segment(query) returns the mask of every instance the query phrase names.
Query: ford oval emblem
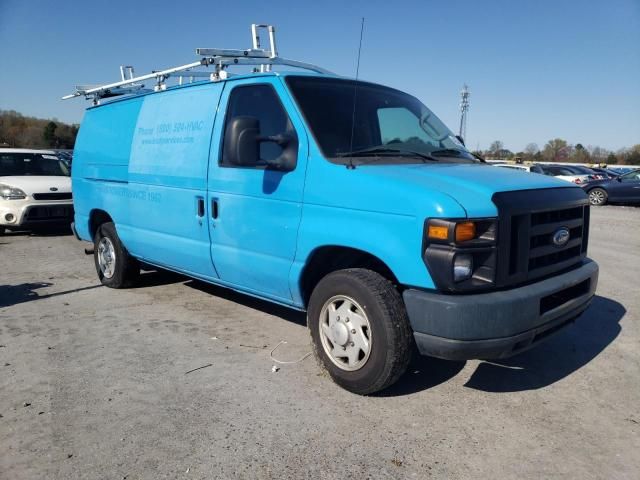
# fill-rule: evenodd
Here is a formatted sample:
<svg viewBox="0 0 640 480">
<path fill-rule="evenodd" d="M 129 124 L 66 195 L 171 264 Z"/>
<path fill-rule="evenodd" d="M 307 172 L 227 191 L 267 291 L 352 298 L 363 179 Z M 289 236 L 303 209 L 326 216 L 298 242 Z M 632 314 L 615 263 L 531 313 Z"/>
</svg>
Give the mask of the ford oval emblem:
<svg viewBox="0 0 640 480">
<path fill-rule="evenodd" d="M 561 227 L 554 232 L 552 236 L 552 241 L 554 245 L 560 247 L 564 246 L 568 242 L 570 235 L 569 229 L 565 227 Z"/>
<path fill-rule="evenodd" d="M 54 187 L 50 187 L 50 191 L 54 192 L 58 191 L 58 188 Z"/>
</svg>

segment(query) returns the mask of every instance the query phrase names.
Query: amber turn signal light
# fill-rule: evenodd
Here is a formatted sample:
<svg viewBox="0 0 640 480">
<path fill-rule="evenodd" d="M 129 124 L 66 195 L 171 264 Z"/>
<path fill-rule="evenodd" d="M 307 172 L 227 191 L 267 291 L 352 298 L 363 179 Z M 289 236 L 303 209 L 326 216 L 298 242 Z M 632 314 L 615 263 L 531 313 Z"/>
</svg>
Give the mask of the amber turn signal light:
<svg viewBox="0 0 640 480">
<path fill-rule="evenodd" d="M 446 226 L 428 225 L 428 237 L 431 239 L 444 240 L 448 240 L 448 227 Z"/>
<path fill-rule="evenodd" d="M 455 230 L 455 242 L 462 242 L 474 239 L 476 235 L 476 227 L 474 222 L 464 222 L 456 224 Z"/>
</svg>

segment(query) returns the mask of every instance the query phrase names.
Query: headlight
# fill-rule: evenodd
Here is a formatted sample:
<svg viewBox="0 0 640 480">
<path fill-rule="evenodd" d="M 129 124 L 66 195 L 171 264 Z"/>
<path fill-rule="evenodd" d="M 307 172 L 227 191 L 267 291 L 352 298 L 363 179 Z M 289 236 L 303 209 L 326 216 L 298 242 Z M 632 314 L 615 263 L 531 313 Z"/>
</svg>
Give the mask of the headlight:
<svg viewBox="0 0 640 480">
<path fill-rule="evenodd" d="M 495 283 L 497 256 L 497 219 L 493 218 L 473 219 L 449 219 L 431 218 L 425 224 L 425 236 L 423 244 L 423 258 L 437 288 L 444 291 L 460 292 L 491 288 Z"/>
<path fill-rule="evenodd" d="M 26 198 L 26 193 L 20 189 L 9 186 L 10 185 L 0 184 L 0 198 L 7 200 L 18 200 Z"/>
</svg>

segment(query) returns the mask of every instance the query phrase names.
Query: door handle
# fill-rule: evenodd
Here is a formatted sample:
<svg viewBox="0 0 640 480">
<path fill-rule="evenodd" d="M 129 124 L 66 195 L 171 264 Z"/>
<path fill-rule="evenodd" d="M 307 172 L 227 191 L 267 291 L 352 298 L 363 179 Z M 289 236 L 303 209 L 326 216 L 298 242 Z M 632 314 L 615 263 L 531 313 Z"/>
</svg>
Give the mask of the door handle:
<svg viewBox="0 0 640 480">
<path fill-rule="evenodd" d="M 213 219 L 217 219 L 218 217 L 219 212 L 218 199 L 212 199 L 211 204 L 211 215 Z"/>
<path fill-rule="evenodd" d="M 204 217 L 205 213 L 205 203 L 204 198 L 198 197 L 197 200 L 197 216 L 201 218 Z"/>
</svg>

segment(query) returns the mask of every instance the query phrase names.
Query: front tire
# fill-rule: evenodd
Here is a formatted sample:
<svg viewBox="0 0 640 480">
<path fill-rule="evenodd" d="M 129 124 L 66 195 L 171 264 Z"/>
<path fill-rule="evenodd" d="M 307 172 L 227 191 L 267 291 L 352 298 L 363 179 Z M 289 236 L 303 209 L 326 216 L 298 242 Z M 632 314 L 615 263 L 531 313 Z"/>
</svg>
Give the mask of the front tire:
<svg viewBox="0 0 640 480">
<path fill-rule="evenodd" d="M 591 205 L 596 206 L 601 206 L 606 204 L 608 197 L 607 193 L 604 189 L 600 188 L 594 188 L 588 192 L 589 200 Z"/>
<path fill-rule="evenodd" d="M 102 284 L 111 288 L 124 288 L 133 285 L 138 279 L 140 272 L 140 267 L 139 263 L 135 258 L 131 257 L 122 244 L 116 232 L 115 226 L 111 221 L 103 224 L 98 228 L 94 237 L 94 260 L 98 276 Z"/>
<path fill-rule="evenodd" d="M 322 279 L 312 293 L 308 310 L 308 321 L 314 352 L 317 360 L 337 384 L 356 394 L 367 395 L 384 389 L 395 383 L 406 370 L 412 354 L 414 344 L 406 310 L 400 294 L 393 284 L 376 272 L 364 269 L 350 269 L 333 272 Z"/>
</svg>

